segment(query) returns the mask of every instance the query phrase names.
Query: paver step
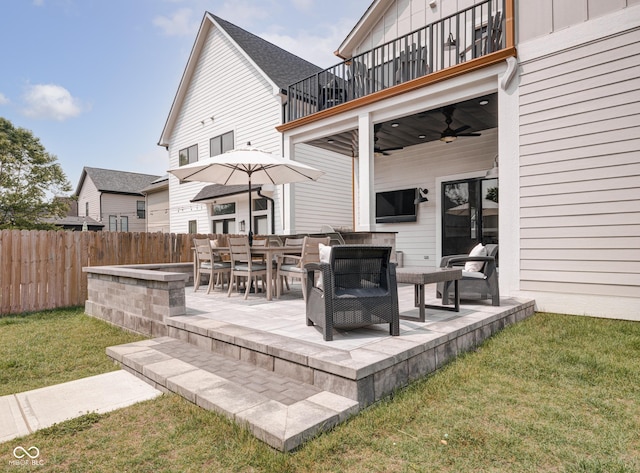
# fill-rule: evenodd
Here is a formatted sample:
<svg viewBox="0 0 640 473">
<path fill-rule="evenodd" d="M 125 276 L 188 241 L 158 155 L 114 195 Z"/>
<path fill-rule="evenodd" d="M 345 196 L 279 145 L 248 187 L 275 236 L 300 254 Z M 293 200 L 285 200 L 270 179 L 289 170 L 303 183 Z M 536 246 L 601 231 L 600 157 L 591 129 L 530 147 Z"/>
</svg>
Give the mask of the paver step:
<svg viewBox="0 0 640 473">
<path fill-rule="evenodd" d="M 308 439 L 323 431 L 330 429 L 358 411 L 358 402 L 260 367 L 245 361 L 227 358 L 174 338 L 162 337 L 107 348 L 107 355 L 117 361 L 124 368 L 161 390 L 177 393 L 200 407 L 220 413 L 247 427 L 257 438 L 282 451 L 292 450 Z"/>
</svg>

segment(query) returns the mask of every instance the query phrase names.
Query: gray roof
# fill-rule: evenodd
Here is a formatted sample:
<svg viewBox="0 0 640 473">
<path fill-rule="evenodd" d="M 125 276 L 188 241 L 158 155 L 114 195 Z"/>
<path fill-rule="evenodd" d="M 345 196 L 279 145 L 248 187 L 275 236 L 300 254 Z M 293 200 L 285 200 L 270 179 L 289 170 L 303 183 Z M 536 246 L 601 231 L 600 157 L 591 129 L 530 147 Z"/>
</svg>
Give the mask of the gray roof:
<svg viewBox="0 0 640 473">
<path fill-rule="evenodd" d="M 104 224 L 90 217 L 82 216 L 83 217 L 73 216 L 66 216 L 61 218 L 53 218 L 43 219 L 48 223 L 50 223 L 62 226 L 74 226 L 81 227 L 86 222 L 88 227 L 104 227 Z"/>
<path fill-rule="evenodd" d="M 201 201 L 226 196 L 247 193 L 249 189 L 248 185 L 225 185 L 213 184 L 205 187 L 190 201 L 192 202 Z M 252 191 L 257 191 L 261 189 L 261 186 L 252 186 Z"/>
<path fill-rule="evenodd" d="M 169 175 L 167 174 L 157 179 L 144 188 L 140 190 L 141 193 L 146 194 L 159 191 L 161 190 L 168 189 L 169 183 Z"/>
<path fill-rule="evenodd" d="M 286 92 L 288 86 L 323 70 L 323 69 L 275 45 L 229 22 L 211 14 L 215 20 L 230 36 L 253 60 L 280 89 Z"/>
<path fill-rule="evenodd" d="M 78 195 L 86 177 L 89 176 L 94 184 L 100 192 L 135 195 L 142 195 L 140 191 L 162 176 L 152 175 L 88 167 L 84 167 L 75 195 Z"/>
</svg>

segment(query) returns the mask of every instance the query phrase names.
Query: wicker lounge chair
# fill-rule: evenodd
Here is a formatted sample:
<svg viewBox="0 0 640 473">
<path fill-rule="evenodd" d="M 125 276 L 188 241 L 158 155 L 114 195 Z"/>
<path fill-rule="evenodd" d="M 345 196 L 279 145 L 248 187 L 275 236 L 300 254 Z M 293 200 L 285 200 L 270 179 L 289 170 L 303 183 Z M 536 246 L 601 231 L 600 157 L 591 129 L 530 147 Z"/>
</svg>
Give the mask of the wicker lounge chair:
<svg viewBox="0 0 640 473">
<path fill-rule="evenodd" d="M 308 273 L 306 284 L 306 309 L 307 325 L 317 325 L 323 328 L 324 341 L 331 341 L 333 337 L 333 329 L 352 329 L 374 324 L 388 323 L 390 327 L 390 335 L 399 336 L 399 316 L 397 286 L 395 272 L 396 265 L 390 262 L 391 247 L 385 247 L 358 245 L 340 245 L 332 247 L 329 262 L 312 263 L 305 265 Z M 315 283 L 314 273 L 319 271 L 322 276 L 322 287 Z"/>
<path fill-rule="evenodd" d="M 478 271 L 471 271 L 463 269 L 463 276 L 459 283 L 460 299 L 491 299 L 493 306 L 500 306 L 500 298 L 497 267 L 496 263 L 498 252 L 498 245 L 486 245 L 487 256 L 451 255 L 443 257 L 441 261 L 440 267 L 465 267 L 466 263 L 471 262 L 480 262 L 481 266 Z M 442 297 L 443 284 L 438 282 L 437 289 L 437 297 Z"/>
</svg>

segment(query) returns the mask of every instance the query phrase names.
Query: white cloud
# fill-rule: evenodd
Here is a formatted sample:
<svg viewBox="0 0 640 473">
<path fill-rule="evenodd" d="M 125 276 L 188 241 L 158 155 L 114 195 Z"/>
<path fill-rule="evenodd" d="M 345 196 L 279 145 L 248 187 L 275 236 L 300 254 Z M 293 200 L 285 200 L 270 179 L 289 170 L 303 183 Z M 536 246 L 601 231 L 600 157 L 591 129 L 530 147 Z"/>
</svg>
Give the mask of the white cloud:
<svg viewBox="0 0 640 473">
<path fill-rule="evenodd" d="M 256 7 L 255 3 L 251 1 L 246 1 L 234 0 L 236 1 L 226 2 L 214 11 L 210 11 L 217 16 L 232 23 L 248 30 L 252 32 L 252 26 L 269 20 L 269 14 L 272 10 L 266 6 Z"/>
<path fill-rule="evenodd" d="M 24 96 L 26 107 L 23 111 L 24 115 L 34 118 L 43 119 L 52 119 L 61 121 L 78 116 L 82 113 L 83 108 L 79 100 L 73 97 L 68 90 L 61 86 L 53 84 L 38 84 L 28 86 Z"/>
<path fill-rule="evenodd" d="M 140 170 L 138 172 L 150 174 L 162 175 L 166 174 L 169 167 L 169 156 L 167 151 L 163 148 L 157 146 L 148 151 L 135 157 L 133 163 L 128 164 Z"/>
<path fill-rule="evenodd" d="M 297 36 L 275 33 L 271 33 L 259 34 L 262 38 L 296 55 L 305 59 L 318 66 L 325 68 L 338 64 L 342 60 L 333 54 L 344 38 L 345 31 L 349 31 L 345 25 L 341 24 L 337 24 L 326 28 L 323 32 L 323 36 L 315 36 L 303 31 L 299 32 Z"/>
<path fill-rule="evenodd" d="M 0 93 L 0 105 L 4 105 L 9 103 L 9 100 L 4 94 Z"/>
<path fill-rule="evenodd" d="M 304 11 L 308 11 L 312 9 L 313 5 L 313 0 L 291 0 L 291 2 L 296 9 Z"/>
<path fill-rule="evenodd" d="M 170 17 L 164 16 L 158 16 L 153 19 L 153 24 L 163 30 L 164 34 L 168 36 L 194 36 L 197 31 L 199 24 L 199 20 L 192 19 L 193 11 L 188 8 L 183 8 L 175 11 Z"/>
</svg>

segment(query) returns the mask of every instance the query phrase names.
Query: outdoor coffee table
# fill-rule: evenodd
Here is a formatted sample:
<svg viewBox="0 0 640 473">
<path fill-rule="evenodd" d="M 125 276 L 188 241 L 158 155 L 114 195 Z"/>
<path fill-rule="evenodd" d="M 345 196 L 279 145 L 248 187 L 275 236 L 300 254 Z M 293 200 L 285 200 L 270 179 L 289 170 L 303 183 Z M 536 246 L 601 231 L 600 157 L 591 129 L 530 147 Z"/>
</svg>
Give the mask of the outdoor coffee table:
<svg viewBox="0 0 640 473">
<path fill-rule="evenodd" d="M 459 312 L 459 289 L 458 282 L 462 277 L 462 270 L 453 268 L 397 268 L 396 273 L 397 283 L 403 283 L 414 284 L 415 304 L 419 309 L 419 318 L 404 316 L 399 317 L 403 319 L 412 320 L 421 322 L 425 322 L 425 308 L 432 308 Z M 442 282 L 444 283 L 442 295 L 442 306 L 425 304 L 425 285 Z M 448 301 L 448 293 L 451 282 L 454 282 L 454 307 L 447 307 Z"/>
</svg>

